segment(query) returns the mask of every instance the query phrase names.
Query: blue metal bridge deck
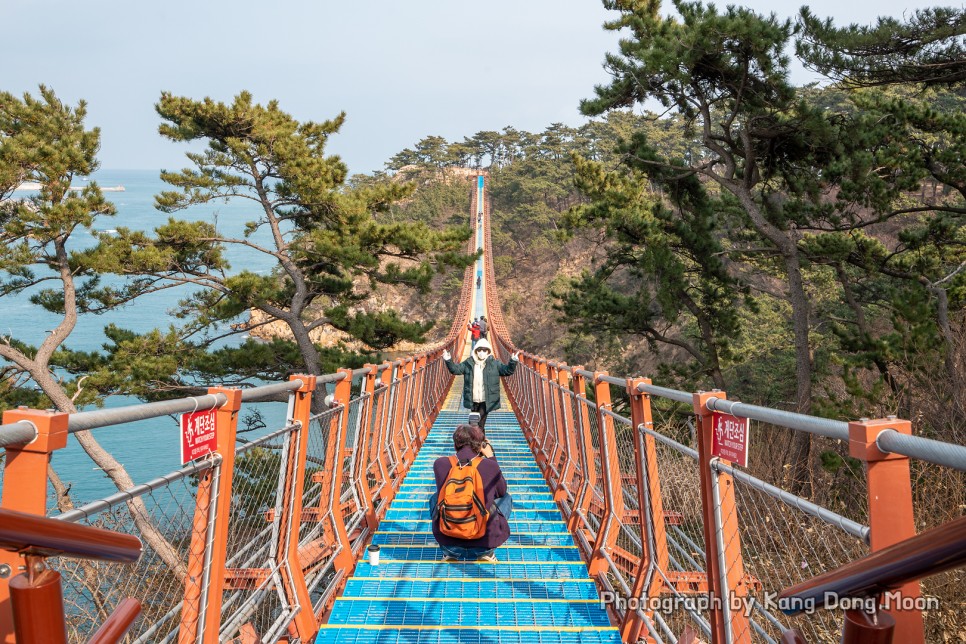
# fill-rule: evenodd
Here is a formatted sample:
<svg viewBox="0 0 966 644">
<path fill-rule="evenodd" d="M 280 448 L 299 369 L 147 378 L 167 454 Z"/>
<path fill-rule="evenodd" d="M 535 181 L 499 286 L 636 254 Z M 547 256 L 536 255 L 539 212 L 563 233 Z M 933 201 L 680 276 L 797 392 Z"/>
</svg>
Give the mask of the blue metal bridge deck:
<svg viewBox="0 0 966 644">
<path fill-rule="evenodd" d="M 442 554 L 431 533 L 427 500 L 435 488 L 431 467 L 436 457 L 453 454 L 452 430 L 468 416 L 452 404 L 440 414 L 372 541 L 380 546 L 380 565 L 372 566 L 361 559 L 320 633 L 317 641 L 344 644 L 497 644 L 535 644 L 620 643 L 620 638 L 599 603 L 597 591 L 512 412 L 493 411 L 487 418 L 487 438 L 493 445 L 515 504 L 510 523 L 512 537 L 496 551 L 498 562 L 441 562 Z"/>
</svg>

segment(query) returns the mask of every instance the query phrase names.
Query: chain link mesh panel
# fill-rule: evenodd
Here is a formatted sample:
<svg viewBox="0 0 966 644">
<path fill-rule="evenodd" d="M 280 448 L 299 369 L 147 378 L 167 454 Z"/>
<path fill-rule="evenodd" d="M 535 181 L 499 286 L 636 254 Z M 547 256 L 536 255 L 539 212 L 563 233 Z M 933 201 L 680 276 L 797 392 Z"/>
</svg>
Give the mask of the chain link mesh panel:
<svg viewBox="0 0 966 644">
<path fill-rule="evenodd" d="M 185 468 L 152 482 L 150 490 L 144 486 L 131 492 L 129 501 L 118 500 L 115 495 L 108 501 L 91 503 L 63 517 L 71 522 L 137 536 L 143 543 L 142 555 L 136 563 L 126 564 L 59 558 L 48 559 L 49 565 L 61 572 L 69 641 L 85 641 L 110 614 L 118 603 L 126 597 L 136 597 L 142 604 L 142 613 L 129 633 L 129 641 L 153 642 L 176 636 L 179 630 L 190 544 L 194 531 L 195 495 L 198 478 L 211 469 L 212 461 L 187 468 L 192 474 L 184 474 Z M 134 512 L 147 519 L 152 533 L 147 535 L 133 519 Z"/>
</svg>

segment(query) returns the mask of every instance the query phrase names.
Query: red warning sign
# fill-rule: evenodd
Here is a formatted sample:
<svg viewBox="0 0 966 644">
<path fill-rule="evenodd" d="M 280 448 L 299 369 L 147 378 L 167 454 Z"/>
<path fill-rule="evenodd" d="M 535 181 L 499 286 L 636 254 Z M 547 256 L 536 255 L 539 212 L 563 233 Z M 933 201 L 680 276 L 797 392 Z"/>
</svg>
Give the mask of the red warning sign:
<svg viewBox="0 0 966 644">
<path fill-rule="evenodd" d="M 747 418 L 742 418 L 725 413 L 713 412 L 712 421 L 712 454 L 742 467 L 747 467 L 749 436 L 749 422 Z"/>
<path fill-rule="evenodd" d="M 216 409 L 180 415 L 181 439 L 181 463 L 185 464 L 214 452 L 217 448 L 216 423 Z"/>
</svg>

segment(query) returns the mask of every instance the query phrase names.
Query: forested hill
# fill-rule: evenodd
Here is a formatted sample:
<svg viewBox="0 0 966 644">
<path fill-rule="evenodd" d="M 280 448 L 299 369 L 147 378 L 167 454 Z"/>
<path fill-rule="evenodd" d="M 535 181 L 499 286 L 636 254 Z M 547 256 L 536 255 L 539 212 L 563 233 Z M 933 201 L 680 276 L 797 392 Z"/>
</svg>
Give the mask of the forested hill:
<svg viewBox="0 0 966 644">
<path fill-rule="evenodd" d="M 790 301 L 788 264 L 781 247 L 759 230 L 737 197 L 695 169 L 712 155 L 684 117 L 613 111 L 578 128 L 554 123 L 538 134 L 516 130 L 481 132 L 458 143 L 430 136 L 396 155 L 376 177 L 354 177 L 357 182 L 413 180 L 418 186 L 412 199 L 398 206 L 400 216 L 451 224 L 465 216 L 469 190 L 463 168 L 483 167 L 489 171 L 494 255 L 500 298 L 515 342 L 531 351 L 618 374 L 644 374 L 685 389 L 720 387 L 744 401 L 795 408 L 800 362 L 805 359 L 813 370 L 812 411 L 842 418 L 893 413 L 918 419 L 948 440 L 958 440 L 955 419 L 965 412 L 966 298 L 963 192 L 951 175 L 928 171 L 926 145 L 942 155 L 960 155 L 962 142 L 950 136 L 965 103 L 962 93 L 884 94 L 875 99 L 840 89 L 800 88 L 801 108 L 833 113 L 842 125 L 891 117 L 881 142 L 796 166 L 780 157 L 754 196 L 766 221 L 790 240 L 797 261 L 808 313 L 808 352 L 803 358 L 794 340 L 795 308 Z M 860 172 L 874 172 L 877 185 L 862 185 Z"/>
</svg>

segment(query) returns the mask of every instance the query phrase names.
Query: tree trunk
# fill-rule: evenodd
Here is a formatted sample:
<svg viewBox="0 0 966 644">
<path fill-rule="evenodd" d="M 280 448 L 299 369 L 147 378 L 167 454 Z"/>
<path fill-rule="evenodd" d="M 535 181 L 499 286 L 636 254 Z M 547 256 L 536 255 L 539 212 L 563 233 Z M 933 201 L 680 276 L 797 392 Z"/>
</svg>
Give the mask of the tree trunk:
<svg viewBox="0 0 966 644">
<path fill-rule="evenodd" d="M 787 274 L 788 300 L 791 306 L 796 356 L 796 412 L 808 415 L 811 407 L 812 368 L 809 338 L 809 309 L 802 276 L 797 244 L 789 231 L 778 228 L 766 217 L 748 189 L 728 180 L 723 184 L 736 196 L 758 232 L 776 246 L 782 256 Z M 811 437 L 809 433 L 795 431 L 792 436 L 789 452 L 788 484 L 794 493 L 807 497 L 811 492 L 811 470 L 810 463 Z"/>
<path fill-rule="evenodd" d="M 950 322 L 948 296 L 946 289 L 941 286 L 934 285 L 924 279 L 927 290 L 936 297 L 937 307 L 937 324 L 943 337 L 946 350 L 944 364 L 950 382 L 958 382 L 959 378 L 954 349 L 957 341 Z"/>
<path fill-rule="evenodd" d="M 805 293 L 798 253 L 794 241 L 788 239 L 788 244 L 782 251 L 788 276 L 789 300 L 792 307 L 792 319 L 794 332 L 796 355 L 796 376 L 797 382 L 796 405 L 798 413 L 809 414 L 811 407 L 812 385 L 812 367 L 809 337 L 809 322 L 808 301 Z M 811 434 L 796 430 L 793 435 L 790 450 L 789 483 L 792 493 L 808 498 L 812 492 L 810 459 L 811 445 Z"/>
<path fill-rule="evenodd" d="M 155 526 L 142 498 L 138 497 L 127 502 L 127 506 L 144 542 L 153 549 L 182 583 L 187 573 L 186 563 L 178 552 Z M 94 462 L 111 480 L 120 491 L 134 487 L 134 482 L 121 464 L 95 440 L 90 431 L 81 431 L 73 434 L 84 450 Z M 44 392 L 49 396 L 59 411 L 76 414 L 77 408 L 46 370 L 36 369 L 31 371 L 31 375 Z"/>
</svg>

